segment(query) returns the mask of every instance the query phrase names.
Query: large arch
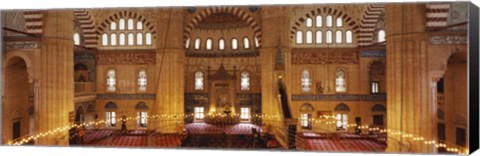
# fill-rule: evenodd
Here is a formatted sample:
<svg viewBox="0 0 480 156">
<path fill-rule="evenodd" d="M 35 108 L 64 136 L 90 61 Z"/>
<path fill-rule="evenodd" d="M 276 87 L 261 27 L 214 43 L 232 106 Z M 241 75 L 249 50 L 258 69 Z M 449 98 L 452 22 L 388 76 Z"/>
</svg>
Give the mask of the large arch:
<svg viewBox="0 0 480 156">
<path fill-rule="evenodd" d="M 24 11 L 24 15 L 26 23 L 27 33 L 35 34 L 38 35 L 42 35 L 43 33 L 43 18 L 44 14 L 43 11 L 39 10 L 30 10 L 28 11 Z"/>
<path fill-rule="evenodd" d="M 342 17 L 345 21 L 344 25 L 348 27 L 354 32 L 357 37 L 360 32 L 360 29 L 359 31 L 360 26 L 347 14 L 342 11 L 335 9 L 327 7 L 321 7 L 323 8 L 319 8 L 306 12 L 304 16 L 294 17 L 298 19 L 296 19 L 293 26 L 291 26 L 290 33 L 290 40 L 292 44 L 295 38 L 295 34 L 303 22 L 308 18 L 312 18 L 316 16 L 316 15 L 325 14 L 330 14 L 335 17 Z"/>
<path fill-rule="evenodd" d="M 459 51 L 454 53 L 449 56 L 447 62 L 447 66 L 444 77 L 444 97 L 445 101 L 442 107 L 441 105 L 437 106 L 444 111 L 445 133 L 446 141 L 444 142 L 454 145 L 458 145 L 462 147 L 468 148 L 469 137 L 468 124 L 468 112 L 467 108 L 468 106 L 467 91 L 468 87 L 468 83 L 467 56 L 467 52 L 463 51 Z M 437 111 L 437 115 L 441 114 Z"/>
<path fill-rule="evenodd" d="M 362 17 L 361 21 L 360 32 L 358 35 L 358 45 L 361 46 L 366 46 L 371 45 L 375 37 L 375 25 L 379 20 L 380 15 L 384 12 L 384 4 L 370 4 L 365 10 Z"/>
<path fill-rule="evenodd" d="M 27 135 L 34 131 L 35 123 L 35 118 L 31 113 L 31 109 L 34 104 L 31 98 L 33 95 L 33 85 L 29 71 L 29 66 L 31 66 L 31 62 L 25 54 L 20 52 L 11 52 L 6 57 L 3 65 L 4 71 L 4 80 L 2 85 L 4 88 L 4 94 L 2 123 L 3 131 L 2 142 L 8 142 L 20 137 Z"/>
<path fill-rule="evenodd" d="M 95 27 L 94 20 L 92 16 L 88 10 L 84 9 L 75 9 L 73 10 L 75 18 L 77 19 L 80 25 L 79 25 L 82 30 L 81 37 L 84 41 L 85 45 L 85 47 L 90 48 L 96 48 L 97 44 L 97 35 L 95 32 Z"/>
<path fill-rule="evenodd" d="M 104 21 L 99 24 L 96 31 L 96 35 L 99 36 L 104 32 L 108 31 L 111 22 L 117 21 L 121 18 L 130 18 L 135 19 L 142 22 L 144 25 L 144 29 L 148 31 L 148 32 L 152 34 L 152 39 L 155 39 L 156 37 L 156 32 L 155 25 L 154 23 L 147 20 L 144 16 L 132 11 L 120 11 L 104 19 Z M 96 41 L 97 43 L 99 38 L 100 40 L 100 37 L 96 37 Z M 95 46 L 98 44 L 96 43 L 95 42 L 96 45 Z"/>
<path fill-rule="evenodd" d="M 183 45 L 185 45 L 187 40 L 197 24 L 210 15 L 217 13 L 229 13 L 237 16 L 247 23 L 254 32 L 254 36 L 258 39 L 259 45 L 261 45 L 261 39 L 262 33 L 260 25 L 257 22 L 250 14 L 240 8 L 228 6 L 217 6 L 219 7 L 215 7 L 207 8 L 197 13 L 194 16 L 186 26 L 184 30 L 184 41 Z"/>
</svg>

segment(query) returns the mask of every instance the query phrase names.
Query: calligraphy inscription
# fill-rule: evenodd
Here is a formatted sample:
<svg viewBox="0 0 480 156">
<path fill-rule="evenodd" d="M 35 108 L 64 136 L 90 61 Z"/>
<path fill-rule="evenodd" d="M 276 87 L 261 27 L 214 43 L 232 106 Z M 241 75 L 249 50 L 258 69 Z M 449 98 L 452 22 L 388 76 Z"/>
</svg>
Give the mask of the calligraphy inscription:
<svg viewBox="0 0 480 156">
<path fill-rule="evenodd" d="M 356 52 L 335 52 L 329 51 L 331 52 L 292 52 L 292 64 L 358 64 L 359 62 L 358 56 Z"/>
<path fill-rule="evenodd" d="M 115 52 L 111 53 L 98 53 L 97 56 L 97 64 L 101 65 L 126 64 L 155 64 L 156 62 L 156 57 L 154 52 Z"/>
</svg>

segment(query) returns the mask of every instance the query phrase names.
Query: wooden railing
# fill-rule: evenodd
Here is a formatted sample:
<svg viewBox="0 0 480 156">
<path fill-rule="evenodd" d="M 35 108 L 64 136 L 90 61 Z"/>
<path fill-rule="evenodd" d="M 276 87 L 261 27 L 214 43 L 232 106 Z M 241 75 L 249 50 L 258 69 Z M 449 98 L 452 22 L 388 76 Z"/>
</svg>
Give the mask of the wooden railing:
<svg viewBox="0 0 480 156">
<path fill-rule="evenodd" d="M 94 93 L 96 92 L 96 86 L 95 82 L 75 82 L 74 88 L 75 94 L 76 95 L 95 94 Z"/>
</svg>

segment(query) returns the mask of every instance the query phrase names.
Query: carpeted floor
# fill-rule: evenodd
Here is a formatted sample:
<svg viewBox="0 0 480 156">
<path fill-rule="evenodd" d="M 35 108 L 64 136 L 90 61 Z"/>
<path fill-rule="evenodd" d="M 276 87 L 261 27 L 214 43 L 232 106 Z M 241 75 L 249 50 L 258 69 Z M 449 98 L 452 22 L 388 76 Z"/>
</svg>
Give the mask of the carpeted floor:
<svg viewBox="0 0 480 156">
<path fill-rule="evenodd" d="M 384 144 L 378 143 L 374 141 L 366 139 L 341 139 L 337 140 L 325 139 L 310 138 L 306 138 L 304 141 L 304 146 L 305 150 L 320 151 L 344 152 L 377 152 L 384 151 L 386 147 Z"/>
<path fill-rule="evenodd" d="M 252 134 L 252 128 L 256 129 L 258 133 L 259 132 L 261 131 L 261 127 L 253 124 L 245 123 L 241 123 L 233 125 L 215 125 L 204 123 L 192 123 L 184 125 L 186 130 L 187 128 L 188 133 L 191 134 L 222 134 L 224 131 L 226 134 L 233 135 L 248 135 Z"/>
</svg>

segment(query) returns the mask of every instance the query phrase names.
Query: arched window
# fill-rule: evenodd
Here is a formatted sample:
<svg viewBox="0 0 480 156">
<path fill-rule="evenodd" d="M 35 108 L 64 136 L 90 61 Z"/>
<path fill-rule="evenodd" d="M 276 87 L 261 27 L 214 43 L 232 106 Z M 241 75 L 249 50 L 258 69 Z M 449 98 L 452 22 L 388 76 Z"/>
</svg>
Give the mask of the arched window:
<svg viewBox="0 0 480 156">
<path fill-rule="evenodd" d="M 322 31 L 317 31 L 316 34 L 316 43 L 318 44 L 322 43 Z"/>
<path fill-rule="evenodd" d="M 116 89 L 116 71 L 113 69 L 111 69 L 107 71 L 106 81 L 107 87 L 107 91 L 114 92 Z"/>
<path fill-rule="evenodd" d="M 117 28 L 116 23 L 117 22 L 111 22 L 110 25 L 110 30 L 116 30 L 116 26 Z"/>
<path fill-rule="evenodd" d="M 146 91 L 147 87 L 147 73 L 145 69 L 143 69 L 139 71 L 138 74 L 138 81 L 137 79 L 138 86 L 138 90 L 141 91 Z"/>
<path fill-rule="evenodd" d="M 307 31 L 306 34 L 306 43 L 308 44 L 312 44 L 313 42 L 313 32 L 311 31 Z"/>
<path fill-rule="evenodd" d="M 371 84 L 371 93 L 375 93 L 373 94 L 378 93 L 379 93 L 379 82 L 377 81 L 372 81 Z"/>
<path fill-rule="evenodd" d="M 350 30 L 346 31 L 346 43 L 352 43 L 353 41 L 353 37 L 352 32 L 353 31 Z"/>
<path fill-rule="evenodd" d="M 147 30 L 145 30 L 143 25 L 143 21 L 139 21 L 138 19 L 132 17 L 127 19 L 127 17 L 123 17 L 115 21 L 111 21 L 109 24 L 110 29 L 105 32 L 108 36 L 109 39 L 104 39 L 102 35 L 102 45 L 105 46 L 118 46 L 116 45 L 123 46 L 127 45 L 130 46 L 134 46 L 145 47 L 153 45 L 154 41 L 153 42 L 154 37 L 152 33 Z"/>
<path fill-rule="evenodd" d="M 249 39 L 246 37 L 245 36 L 243 41 L 244 49 L 249 49 Z"/>
<path fill-rule="evenodd" d="M 379 30 L 378 33 L 377 39 L 378 37 L 378 42 L 384 42 L 385 40 L 385 31 L 383 30 Z"/>
<path fill-rule="evenodd" d="M 139 22 L 138 20 L 136 29 L 138 30 L 142 30 L 143 28 L 143 24 L 140 20 Z"/>
<path fill-rule="evenodd" d="M 194 107 L 194 120 L 199 121 L 200 119 L 200 121 L 204 119 L 204 112 L 205 114 L 204 109 L 204 107 Z"/>
<path fill-rule="evenodd" d="M 120 19 L 119 22 L 119 30 L 125 30 L 125 20 L 124 19 Z"/>
<path fill-rule="evenodd" d="M 326 26 L 328 27 L 332 27 L 333 25 L 333 19 L 331 15 L 328 15 L 326 18 Z"/>
<path fill-rule="evenodd" d="M 110 44 L 111 46 L 115 46 L 117 43 L 117 37 L 115 33 L 112 33 L 110 39 Z"/>
<path fill-rule="evenodd" d="M 195 74 L 195 90 L 203 90 L 204 88 L 204 76 L 203 72 L 199 71 L 198 70 Z"/>
<path fill-rule="evenodd" d="M 312 105 L 308 103 L 304 103 L 304 104 L 300 106 L 300 117 L 301 127 L 307 129 L 311 129 L 312 127 L 312 121 L 311 123 L 312 114 L 315 110 L 313 106 Z"/>
<path fill-rule="evenodd" d="M 152 45 L 152 34 L 150 33 L 146 33 L 146 34 L 145 38 L 147 39 L 145 39 L 146 45 Z"/>
<path fill-rule="evenodd" d="M 303 92 L 310 92 L 311 90 L 311 86 L 312 82 L 311 75 L 310 71 L 308 69 L 304 69 L 302 72 L 301 77 L 301 87 Z"/>
<path fill-rule="evenodd" d="M 336 73 L 336 92 L 346 92 L 346 75 L 344 70 L 342 69 L 338 69 Z"/>
<path fill-rule="evenodd" d="M 128 36 L 128 45 L 130 46 L 134 45 L 134 34 L 133 33 L 129 33 Z"/>
<path fill-rule="evenodd" d="M 250 121 L 251 111 L 250 107 L 241 107 L 240 112 L 240 119 L 243 121 L 248 121 L 246 122 Z"/>
<path fill-rule="evenodd" d="M 233 38 L 232 41 L 231 45 L 233 50 L 239 49 L 238 48 L 238 43 L 237 39 Z"/>
<path fill-rule="evenodd" d="M 225 48 L 225 40 L 224 39 L 220 39 L 219 42 L 219 50 L 224 50 Z"/>
<path fill-rule="evenodd" d="M 190 44 L 190 38 L 187 38 L 185 45 L 185 48 L 188 49 Z"/>
<path fill-rule="evenodd" d="M 198 50 L 199 48 L 200 50 L 201 40 L 200 38 L 196 38 L 195 40 L 195 44 L 194 49 Z"/>
<path fill-rule="evenodd" d="M 116 125 L 116 112 L 115 112 L 117 108 L 116 104 L 112 102 L 108 102 L 105 106 L 106 114 L 106 127 L 115 127 Z"/>
<path fill-rule="evenodd" d="M 343 25 L 343 19 L 340 17 L 339 16 L 336 20 L 336 27 L 342 27 Z"/>
<path fill-rule="evenodd" d="M 343 39 L 342 41 L 342 35 L 343 35 L 341 30 L 337 30 L 336 33 L 336 38 L 335 36 L 336 40 L 336 43 L 342 43 Z"/>
<path fill-rule="evenodd" d="M 306 27 L 312 27 L 313 22 L 312 19 L 313 18 L 307 18 L 306 23 Z"/>
<path fill-rule="evenodd" d="M 128 19 L 128 30 L 133 30 L 134 28 L 134 23 L 133 19 L 129 18 L 131 19 Z"/>
<path fill-rule="evenodd" d="M 73 36 L 74 40 L 74 44 L 76 45 L 80 45 L 80 37 L 79 33 L 74 33 L 74 38 Z"/>
<path fill-rule="evenodd" d="M 301 31 L 297 31 L 296 34 L 296 43 L 298 44 L 302 44 L 303 42 L 303 32 Z"/>
<path fill-rule="evenodd" d="M 322 27 L 323 24 L 322 17 L 323 16 L 319 15 L 317 16 L 316 17 L 316 27 Z"/>
<path fill-rule="evenodd" d="M 331 42 L 332 44 L 332 31 L 330 30 L 329 29 L 326 33 L 326 43 L 330 44 Z"/>
<path fill-rule="evenodd" d="M 147 126 L 147 112 L 145 111 L 140 111 L 142 112 L 137 112 L 137 127 L 142 128 L 146 128 Z"/>
<path fill-rule="evenodd" d="M 241 73 L 241 90 L 245 91 L 246 90 L 250 90 L 250 80 L 249 73 L 246 71 L 245 71 Z"/>
<path fill-rule="evenodd" d="M 103 35 L 102 33 L 102 46 L 107 46 L 108 44 L 108 36 L 105 32 Z"/>
<path fill-rule="evenodd" d="M 256 46 L 258 49 L 259 45 L 259 42 L 257 37 L 254 37 L 255 44 L 255 48 Z"/>
<path fill-rule="evenodd" d="M 337 131 L 345 131 L 347 130 L 348 122 L 348 114 L 347 114 L 350 110 L 348 106 L 342 102 L 335 107 L 336 115 L 336 126 Z"/>
<path fill-rule="evenodd" d="M 141 33 L 137 33 L 137 39 L 136 37 L 137 41 L 137 45 L 143 45 L 143 34 Z"/>
<path fill-rule="evenodd" d="M 120 34 L 119 35 L 119 45 L 124 46 L 126 41 L 125 35 L 126 34 L 122 33 Z"/>
<path fill-rule="evenodd" d="M 212 44 L 212 39 L 208 38 L 206 41 L 206 49 L 208 50 L 212 50 L 213 42 Z"/>
</svg>

